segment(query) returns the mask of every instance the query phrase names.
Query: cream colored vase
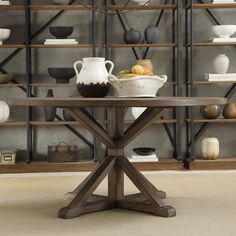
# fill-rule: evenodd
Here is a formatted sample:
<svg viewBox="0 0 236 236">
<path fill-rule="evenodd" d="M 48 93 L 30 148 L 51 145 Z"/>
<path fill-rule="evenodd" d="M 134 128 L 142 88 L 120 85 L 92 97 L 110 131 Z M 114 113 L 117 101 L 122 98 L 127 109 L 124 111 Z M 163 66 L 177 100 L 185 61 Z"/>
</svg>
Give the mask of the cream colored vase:
<svg viewBox="0 0 236 236">
<path fill-rule="evenodd" d="M 215 137 L 208 137 L 203 139 L 201 144 L 202 158 L 208 160 L 213 160 L 218 158 L 219 156 L 219 140 Z"/>
</svg>

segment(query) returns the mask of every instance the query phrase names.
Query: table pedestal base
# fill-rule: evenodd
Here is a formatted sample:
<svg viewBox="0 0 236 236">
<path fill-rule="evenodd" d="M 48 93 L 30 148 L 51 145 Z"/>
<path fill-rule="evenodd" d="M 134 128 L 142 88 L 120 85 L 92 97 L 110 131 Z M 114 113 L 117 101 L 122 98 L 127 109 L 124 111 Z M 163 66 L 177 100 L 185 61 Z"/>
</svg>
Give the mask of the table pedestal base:
<svg viewBox="0 0 236 236">
<path fill-rule="evenodd" d="M 162 199 L 166 198 L 165 192 L 158 190 L 148 181 L 146 177 L 136 170 L 134 166 L 130 163 L 128 159 L 124 157 L 115 157 L 111 156 L 106 158 L 105 158 L 95 171 L 90 174 L 69 196 L 70 197 L 74 196 L 74 198 L 68 206 L 61 209 L 58 214 L 59 218 L 67 219 L 79 216 L 83 214 L 99 211 L 115 208 L 119 208 L 145 212 L 164 217 L 171 217 L 176 215 L 176 210 L 172 207 L 164 204 Z M 140 191 L 140 193 L 124 196 L 124 172 L 128 177 Z M 95 195 L 93 193 L 108 174 L 108 196 Z"/>
</svg>

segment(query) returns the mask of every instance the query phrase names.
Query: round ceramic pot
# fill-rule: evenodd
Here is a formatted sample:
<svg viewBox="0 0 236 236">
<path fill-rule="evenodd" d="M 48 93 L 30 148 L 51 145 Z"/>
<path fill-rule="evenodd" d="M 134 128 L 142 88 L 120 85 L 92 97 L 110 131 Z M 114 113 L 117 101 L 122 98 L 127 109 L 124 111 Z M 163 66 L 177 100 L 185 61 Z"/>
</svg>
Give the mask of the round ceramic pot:
<svg viewBox="0 0 236 236">
<path fill-rule="evenodd" d="M 216 119 L 220 114 L 221 110 L 221 106 L 219 105 L 210 105 L 208 106 L 201 106 L 200 108 L 200 112 L 203 118 L 208 119 Z"/>
<path fill-rule="evenodd" d="M 137 60 L 136 64 L 139 65 L 143 66 L 145 68 L 150 69 L 148 70 L 153 71 L 153 65 L 150 59 L 144 59 L 142 60 Z"/>
<path fill-rule="evenodd" d="M 216 73 L 220 74 L 224 74 L 227 73 L 229 65 L 229 58 L 224 54 L 219 54 L 214 60 L 214 68 L 216 72 Z"/>
<path fill-rule="evenodd" d="M 0 122 L 4 122 L 8 120 L 6 119 L 8 119 L 10 114 L 10 110 L 8 104 L 6 102 L 2 101 L 0 101 Z"/>
<path fill-rule="evenodd" d="M 150 25 L 145 29 L 145 38 L 147 43 L 149 44 L 153 44 L 158 42 L 159 38 L 159 30 L 156 26 Z"/>
<path fill-rule="evenodd" d="M 208 137 L 203 139 L 201 145 L 202 157 L 203 159 L 212 160 L 217 159 L 219 156 L 219 140 L 215 137 Z"/>
<path fill-rule="evenodd" d="M 229 103 L 225 105 L 223 111 L 223 116 L 227 119 L 236 119 L 236 103 Z"/>
<path fill-rule="evenodd" d="M 131 29 L 125 32 L 124 35 L 124 41 L 128 44 L 136 44 L 140 43 L 141 39 L 141 32 L 138 31 L 131 28 Z"/>
</svg>

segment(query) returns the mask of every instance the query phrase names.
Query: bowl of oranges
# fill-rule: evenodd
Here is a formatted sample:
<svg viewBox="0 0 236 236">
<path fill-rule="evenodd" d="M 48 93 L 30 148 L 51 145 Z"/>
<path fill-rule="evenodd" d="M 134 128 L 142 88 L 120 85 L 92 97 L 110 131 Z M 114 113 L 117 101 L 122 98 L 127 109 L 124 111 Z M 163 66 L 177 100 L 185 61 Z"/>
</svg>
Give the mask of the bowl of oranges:
<svg viewBox="0 0 236 236">
<path fill-rule="evenodd" d="M 141 65 L 135 65 L 129 70 L 125 70 L 121 71 L 116 75 L 117 79 L 114 83 L 113 90 L 113 94 L 114 96 L 125 97 L 155 97 L 158 91 L 164 84 L 167 80 L 167 75 L 163 75 L 159 76 L 152 73 L 154 72 L 147 68 L 145 68 Z"/>
</svg>

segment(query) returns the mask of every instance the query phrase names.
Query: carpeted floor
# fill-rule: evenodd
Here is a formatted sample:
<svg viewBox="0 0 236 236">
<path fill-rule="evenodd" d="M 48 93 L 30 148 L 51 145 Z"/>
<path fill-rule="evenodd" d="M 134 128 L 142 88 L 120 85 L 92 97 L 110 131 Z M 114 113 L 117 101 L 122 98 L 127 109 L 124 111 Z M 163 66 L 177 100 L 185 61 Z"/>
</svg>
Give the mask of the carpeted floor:
<svg viewBox="0 0 236 236">
<path fill-rule="evenodd" d="M 93 236 L 166 236 L 170 235 L 189 236 L 216 236 L 220 235 L 225 236 L 232 236 L 236 235 L 236 171 L 218 171 L 216 172 L 167 172 L 145 173 L 155 186 L 167 192 L 167 198 L 165 201 L 176 208 L 177 212 L 177 216 L 173 218 L 163 218 L 136 212 L 119 210 L 119 209 L 95 213 L 68 220 L 58 219 L 57 214 L 58 209 L 66 205 L 68 201 L 63 199 L 63 195 L 74 188 L 85 176 L 85 174 L 58 174 L 2 175 L 0 177 L 0 236 Z M 129 182 L 126 184 L 127 193 L 132 193 L 137 190 Z M 106 185 L 105 183 L 96 191 L 105 194 Z"/>
</svg>

